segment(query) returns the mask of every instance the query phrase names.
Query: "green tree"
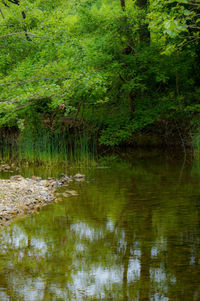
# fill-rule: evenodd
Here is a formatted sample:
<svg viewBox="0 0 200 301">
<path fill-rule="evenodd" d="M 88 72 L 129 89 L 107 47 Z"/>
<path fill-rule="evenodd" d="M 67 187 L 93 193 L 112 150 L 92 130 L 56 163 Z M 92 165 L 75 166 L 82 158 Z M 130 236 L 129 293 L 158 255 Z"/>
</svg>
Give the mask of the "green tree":
<svg viewBox="0 0 200 301">
<path fill-rule="evenodd" d="M 22 129 L 36 126 L 36 122 L 50 131 L 59 131 L 78 126 L 87 130 L 87 135 L 98 133 L 100 143 L 106 145 L 116 145 L 122 143 L 132 143 L 135 133 L 153 130 L 157 133 L 161 133 L 168 139 L 166 124 L 170 124 L 170 128 L 174 127 L 176 132 L 192 130 L 192 123 L 198 125 L 199 95 L 199 44 L 198 13 L 199 3 L 188 1 L 135 1 L 130 0 L 118 2 L 97 1 L 63 2 L 58 0 L 53 2 L 22 0 L 1 2 L 1 8 L 0 45 L 2 50 L 0 56 L 0 126 L 18 126 Z M 175 120 L 177 125 L 173 126 Z M 160 125 L 155 127 L 156 123 Z"/>
</svg>

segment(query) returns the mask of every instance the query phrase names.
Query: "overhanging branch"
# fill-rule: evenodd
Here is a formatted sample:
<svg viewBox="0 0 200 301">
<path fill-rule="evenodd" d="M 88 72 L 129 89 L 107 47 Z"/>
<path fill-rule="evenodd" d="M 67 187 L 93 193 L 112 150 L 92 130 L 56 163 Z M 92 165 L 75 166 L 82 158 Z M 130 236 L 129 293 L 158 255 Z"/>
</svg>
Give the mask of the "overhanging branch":
<svg viewBox="0 0 200 301">
<path fill-rule="evenodd" d="M 12 33 L 0 36 L 0 38 L 6 38 L 11 36 L 20 35 L 24 35 L 24 32 L 14 32 L 16 33 Z M 30 35 L 40 38 L 46 38 L 43 36 L 37 35 L 30 32 L 27 32 L 28 35 Z"/>
</svg>

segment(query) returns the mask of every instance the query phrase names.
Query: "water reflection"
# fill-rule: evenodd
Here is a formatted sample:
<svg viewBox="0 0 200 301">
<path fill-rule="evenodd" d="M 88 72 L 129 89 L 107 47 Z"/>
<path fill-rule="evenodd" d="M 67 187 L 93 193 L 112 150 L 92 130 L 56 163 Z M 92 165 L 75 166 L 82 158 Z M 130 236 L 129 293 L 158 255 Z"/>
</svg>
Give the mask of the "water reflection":
<svg viewBox="0 0 200 301">
<path fill-rule="evenodd" d="M 200 176 L 192 173 L 191 166 L 186 166 L 179 177 L 182 166 L 178 162 L 158 159 L 142 158 L 142 160 L 121 160 L 113 162 L 108 169 L 94 169 L 87 170 L 87 177 L 91 183 L 76 183 L 80 196 L 68 199 L 58 204 L 54 204 L 42 209 L 40 213 L 19 221 L 0 233 L 0 300 L 137 300 L 200 300 L 200 205 L 199 201 L 200 191 L 199 182 Z"/>
</svg>

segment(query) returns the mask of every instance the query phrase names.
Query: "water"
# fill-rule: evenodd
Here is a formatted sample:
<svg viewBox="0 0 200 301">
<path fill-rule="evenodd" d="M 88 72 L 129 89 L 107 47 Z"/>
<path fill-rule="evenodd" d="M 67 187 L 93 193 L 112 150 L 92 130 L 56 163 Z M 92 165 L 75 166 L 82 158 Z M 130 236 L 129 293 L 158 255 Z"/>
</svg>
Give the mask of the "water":
<svg viewBox="0 0 200 301">
<path fill-rule="evenodd" d="M 52 204 L 44 208 L 40 212 L 14 222 L 11 226 L 0 232 L 0 300 L 24 300 L 28 301 L 53 300 L 150 300 L 154 301 L 183 300 L 200 300 L 200 177 L 199 166 L 158 154 L 151 156 L 146 153 L 124 155 L 102 159 L 98 166 L 84 169 L 60 166 L 48 169 L 49 175 L 63 173 L 84 172 L 86 176 L 86 182 L 73 184 L 72 188 L 79 192 L 79 196 L 65 199 L 59 203 Z M 37 175 L 48 176 L 45 168 L 34 167 L 34 170 L 25 167 L 22 171 L 25 176 Z"/>
</svg>

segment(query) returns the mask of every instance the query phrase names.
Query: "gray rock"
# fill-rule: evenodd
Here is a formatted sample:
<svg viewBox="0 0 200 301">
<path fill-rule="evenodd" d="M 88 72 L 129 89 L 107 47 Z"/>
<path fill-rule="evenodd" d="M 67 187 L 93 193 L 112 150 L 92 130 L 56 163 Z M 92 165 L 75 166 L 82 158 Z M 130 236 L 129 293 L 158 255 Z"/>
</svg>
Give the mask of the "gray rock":
<svg viewBox="0 0 200 301">
<path fill-rule="evenodd" d="M 84 174 L 80 174 L 78 173 L 74 175 L 75 180 L 76 179 L 85 178 L 85 175 Z"/>
<path fill-rule="evenodd" d="M 23 179 L 25 178 L 20 175 L 15 175 L 13 176 L 9 179 L 16 181 L 20 181 L 25 180 Z"/>
</svg>

